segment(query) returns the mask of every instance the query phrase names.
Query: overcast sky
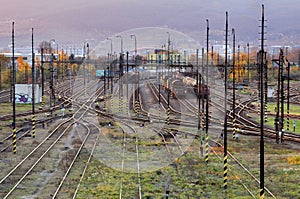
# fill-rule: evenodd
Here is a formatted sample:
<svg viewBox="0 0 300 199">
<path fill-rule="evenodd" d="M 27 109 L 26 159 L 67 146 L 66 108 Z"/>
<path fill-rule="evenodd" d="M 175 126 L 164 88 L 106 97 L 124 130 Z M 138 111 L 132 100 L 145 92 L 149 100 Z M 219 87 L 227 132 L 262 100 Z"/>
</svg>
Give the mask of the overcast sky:
<svg viewBox="0 0 300 199">
<path fill-rule="evenodd" d="M 56 38 L 63 43 L 80 43 L 85 40 L 89 40 L 93 39 L 98 41 L 104 39 L 112 34 L 134 28 L 153 26 L 158 27 L 166 27 L 180 31 L 191 35 L 194 39 L 200 38 L 205 35 L 206 24 L 205 19 L 209 19 L 213 38 L 217 40 L 222 40 L 225 20 L 225 12 L 229 11 L 229 26 L 236 29 L 237 38 L 241 40 L 254 40 L 258 38 L 259 27 L 259 20 L 261 17 L 261 5 L 265 4 L 265 14 L 267 21 L 267 30 L 270 40 L 274 38 L 277 39 L 281 34 L 294 35 L 299 35 L 300 29 L 300 15 L 296 13 L 300 7 L 300 0 L 259 0 L 160 0 L 51 0 L 47 1 L 39 0 L 11 0 L 2 3 L 0 15 L 0 44 L 3 45 L 9 43 L 10 30 L 12 21 L 16 22 L 16 32 L 20 43 L 30 38 L 30 31 L 31 27 L 35 28 L 36 36 L 38 40 L 47 40 L 51 38 Z"/>
</svg>

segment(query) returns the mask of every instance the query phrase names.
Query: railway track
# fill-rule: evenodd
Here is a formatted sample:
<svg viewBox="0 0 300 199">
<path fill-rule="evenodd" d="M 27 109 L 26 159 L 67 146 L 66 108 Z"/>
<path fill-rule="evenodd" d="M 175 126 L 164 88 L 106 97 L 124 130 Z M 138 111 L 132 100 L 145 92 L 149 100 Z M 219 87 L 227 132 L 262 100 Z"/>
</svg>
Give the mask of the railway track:
<svg viewBox="0 0 300 199">
<path fill-rule="evenodd" d="M 13 135 L 10 133 L 0 141 L 0 151 L 2 152 L 7 151 L 8 153 L 10 147 L 12 146 L 12 142 L 9 140 L 11 140 Z M 44 123 L 47 123 L 53 121 L 53 120 L 62 118 L 62 116 L 60 115 L 53 115 L 52 117 L 44 116 L 46 115 L 41 115 L 36 121 L 36 126 L 42 127 Z M 31 124 L 27 124 L 29 125 L 26 127 L 24 127 L 24 123 L 23 122 L 23 127 L 17 130 L 17 141 L 19 141 L 23 139 L 25 137 L 30 135 Z M 74 98 L 76 98 L 82 95 L 82 92 L 77 92 L 79 93 L 75 93 L 71 98 L 65 98 L 65 100 L 58 105 L 56 106 L 61 106 L 61 104 L 63 104 L 67 107 L 71 105 L 73 101 L 69 99 Z M 38 112 L 36 116 L 40 113 L 48 112 L 51 109 L 46 109 L 48 110 L 43 110 Z M 28 112 L 20 114 L 21 115 L 27 116 L 32 114 L 31 112 Z M 72 115 L 72 113 L 68 114 L 68 113 L 63 116 L 66 118 Z M 95 84 L 91 85 L 94 86 L 94 85 Z"/>
<path fill-rule="evenodd" d="M 136 164 L 136 170 L 128 171 L 127 169 L 127 172 L 136 172 L 136 176 L 137 180 L 136 189 L 134 188 L 128 188 L 134 191 L 132 193 L 131 191 L 131 195 L 136 195 L 138 199 L 142 199 L 142 193 L 141 176 L 140 171 L 139 150 L 139 146 L 138 133 L 134 127 L 126 123 L 122 122 L 120 126 L 122 130 L 123 135 L 122 144 L 121 168 L 121 173 L 122 171 L 120 182 L 119 198 L 124 198 L 130 196 L 130 195 L 130 191 L 125 191 L 130 185 L 125 184 L 124 178 L 126 178 L 126 174 L 125 169 L 127 160 L 129 163 L 130 167 L 132 167 L 132 165 Z M 131 154 L 132 156 L 132 149 L 125 148 L 127 147 L 127 142 L 130 142 L 128 136 L 127 138 L 128 134 L 131 137 L 136 137 L 131 141 L 134 141 L 134 150 L 136 155 L 135 159 L 136 163 L 133 163 L 132 161 L 128 161 L 132 159 Z M 129 152 L 128 156 L 125 154 Z"/>
<path fill-rule="evenodd" d="M 229 157 L 229 161 L 231 159 L 232 161 L 230 165 L 229 170 L 231 170 L 231 175 L 235 175 L 237 179 L 252 198 L 256 198 L 256 197 L 255 191 L 256 193 L 259 188 L 260 182 L 258 178 L 244 165 L 231 153 L 227 151 Z M 210 142 L 215 143 L 213 144 L 219 147 L 217 148 L 222 148 L 222 149 L 221 153 L 213 148 L 215 147 L 210 146 L 210 149 L 213 153 L 220 161 L 221 162 L 223 162 L 223 158 L 222 156 L 224 149 L 223 144 L 222 144 L 216 140 L 211 140 L 210 138 Z M 266 187 L 264 187 L 266 191 L 267 194 L 272 198 L 276 198 L 276 196 Z M 251 179 L 246 182 L 246 177 L 244 176 L 249 176 Z M 240 170 L 239 172 L 236 168 L 237 168 L 241 169 Z M 238 176 L 242 176 L 242 180 L 240 177 Z M 256 182 L 255 184 L 252 182 Z M 232 163 L 233 161 L 234 165 Z M 249 187 L 251 186 L 252 188 Z"/>
<path fill-rule="evenodd" d="M 49 153 L 53 153 L 63 138 L 65 140 L 72 127 L 75 123 L 80 123 L 80 121 L 88 111 L 86 103 L 89 103 L 90 110 L 96 95 L 92 95 L 84 104 L 78 105 L 79 109 L 75 112 L 73 116 L 63 121 L 54 129 L 35 147 L 17 164 L 6 175 L 1 177 L 0 186 L 4 188 L 5 191 L 0 196 L 4 198 L 14 197 L 20 194 L 21 188 L 22 183 L 30 176 L 34 175 L 41 172 L 40 168 L 43 161 Z M 79 155 L 88 137 L 86 136 L 81 146 L 77 152 L 67 171 L 69 171 L 70 171 Z M 53 195 L 53 199 L 58 194 L 69 172 L 67 172 L 65 176 L 62 179 Z M 92 131 L 87 127 L 87 135 L 94 131 Z"/>
<path fill-rule="evenodd" d="M 255 96 L 243 102 L 236 103 L 236 120 L 238 125 L 242 127 L 242 131 L 239 132 L 242 134 L 254 135 L 256 136 L 260 135 L 260 130 L 259 123 L 251 120 L 247 117 L 245 113 L 250 112 L 256 112 L 259 110 L 255 109 L 254 109 L 249 105 L 256 100 Z M 295 142 L 300 142 L 300 135 L 290 132 L 285 132 L 284 135 L 284 140 Z M 266 136 L 272 138 L 276 138 L 276 134 L 277 134 L 275 130 L 267 127 L 265 125 L 264 130 L 265 137 Z M 220 108 L 220 104 L 214 103 L 213 102 L 213 106 L 220 111 L 224 113 L 224 109 Z M 228 110 L 228 114 L 227 112 L 228 117 L 232 120 L 232 110 Z M 232 122 L 229 121 L 228 124 L 231 126 L 233 126 Z M 231 106 L 233 102 L 229 100 L 228 102 Z M 219 95 L 217 95 L 218 97 L 223 99 L 223 96 Z"/>
</svg>

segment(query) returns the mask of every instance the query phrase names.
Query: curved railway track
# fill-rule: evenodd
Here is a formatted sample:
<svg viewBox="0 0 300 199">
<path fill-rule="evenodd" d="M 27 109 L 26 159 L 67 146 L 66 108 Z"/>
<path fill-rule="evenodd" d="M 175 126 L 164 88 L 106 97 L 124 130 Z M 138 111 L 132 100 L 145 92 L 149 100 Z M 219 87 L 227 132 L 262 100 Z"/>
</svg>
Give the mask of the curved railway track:
<svg viewBox="0 0 300 199">
<path fill-rule="evenodd" d="M 44 158 L 49 152 L 53 150 L 63 137 L 66 137 L 68 133 L 74 124 L 80 122 L 89 109 L 86 108 L 88 102 L 91 109 L 93 101 L 99 96 L 94 94 L 83 104 L 78 104 L 79 108 L 74 114 L 74 115 L 66 120 L 61 122 L 54 130 L 50 132 L 48 136 L 43 139 L 37 146 L 16 165 L 14 166 L 12 170 L 4 176 L 2 176 L 0 182 L 0 186 L 4 187 L 7 191 L 2 193 L 0 197 L 7 198 L 13 195 L 18 193 L 17 190 L 20 186 L 23 181 L 30 175 L 39 171 L 38 166 L 42 162 Z M 89 135 L 92 131 L 86 126 L 87 130 L 87 135 L 81 145 L 69 167 L 66 174 L 62 179 L 52 197 L 55 198 L 64 182 L 67 176 L 75 161 L 78 157 Z"/>
<path fill-rule="evenodd" d="M 239 132 L 243 134 L 256 135 L 260 135 L 260 128 L 258 122 L 255 122 L 247 118 L 246 113 L 250 111 L 255 112 L 257 112 L 257 109 L 253 109 L 250 105 L 252 102 L 256 101 L 256 97 L 253 97 L 249 99 L 239 103 L 236 103 L 236 118 L 237 124 L 241 126 L 243 131 Z M 300 142 L 300 135 L 290 132 L 285 132 L 284 135 L 284 140 L 296 142 Z M 269 128 L 265 126 L 264 128 L 264 132 L 265 136 L 272 138 L 276 138 L 276 131 L 273 129 Z M 213 103 L 212 105 L 217 109 L 222 112 L 224 113 L 224 109 L 220 108 L 220 104 L 217 104 Z M 232 110 L 228 110 L 228 114 L 227 112 L 228 117 L 232 120 Z M 215 95 L 221 99 L 223 99 L 223 95 Z M 229 126 L 233 126 L 232 122 L 228 122 Z M 233 102 L 229 100 L 228 102 L 231 106 Z"/>
</svg>

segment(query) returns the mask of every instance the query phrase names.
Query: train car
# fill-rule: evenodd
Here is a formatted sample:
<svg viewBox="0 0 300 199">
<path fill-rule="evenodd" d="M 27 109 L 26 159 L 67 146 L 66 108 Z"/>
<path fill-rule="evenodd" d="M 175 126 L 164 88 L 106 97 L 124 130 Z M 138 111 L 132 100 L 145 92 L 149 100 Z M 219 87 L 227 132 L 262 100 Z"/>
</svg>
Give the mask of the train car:
<svg viewBox="0 0 300 199">
<path fill-rule="evenodd" d="M 183 78 L 183 83 L 184 83 L 186 87 L 186 91 L 190 93 L 195 92 L 195 90 L 194 90 L 197 85 L 196 79 L 195 79 L 187 76 Z"/>
<path fill-rule="evenodd" d="M 182 80 L 183 79 L 176 79 L 172 81 L 171 85 L 171 89 L 172 97 L 176 99 L 178 99 L 179 97 L 179 99 L 184 97 L 185 95 L 185 85 Z"/>
<path fill-rule="evenodd" d="M 185 94 L 185 86 L 182 80 L 182 78 L 177 78 L 176 76 L 164 75 L 160 77 L 160 83 L 165 91 L 170 91 L 171 97 L 176 98 L 174 99 L 182 98 Z"/>
<path fill-rule="evenodd" d="M 182 98 L 188 93 L 192 94 L 196 94 L 197 96 L 201 97 L 203 92 L 204 98 L 206 98 L 210 95 L 210 91 L 208 86 L 205 83 L 204 85 L 199 87 L 199 93 L 196 79 L 187 76 L 183 77 L 179 77 L 175 75 L 174 77 L 167 75 L 162 75 L 160 79 L 160 83 L 164 90 L 167 91 L 169 90 L 172 97 L 178 99 Z"/>
<path fill-rule="evenodd" d="M 205 83 L 204 86 L 201 85 L 200 83 L 199 92 L 198 91 L 197 80 L 193 78 L 189 77 L 184 77 L 183 80 L 184 85 L 185 83 L 186 88 L 186 92 L 192 93 L 196 93 L 197 95 L 201 97 L 202 95 L 202 90 L 203 90 L 204 98 L 206 98 L 210 95 L 210 91 L 207 85 Z M 201 88 L 203 87 L 203 89 Z"/>
</svg>

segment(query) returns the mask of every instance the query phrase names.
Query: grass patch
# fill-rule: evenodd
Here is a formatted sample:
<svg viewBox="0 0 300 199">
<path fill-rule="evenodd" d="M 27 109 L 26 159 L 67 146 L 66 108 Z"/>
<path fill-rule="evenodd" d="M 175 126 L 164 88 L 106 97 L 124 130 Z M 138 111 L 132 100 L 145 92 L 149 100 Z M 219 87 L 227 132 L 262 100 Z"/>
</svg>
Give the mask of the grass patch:
<svg viewBox="0 0 300 199">
<path fill-rule="evenodd" d="M 13 103 L 2 103 L 1 105 L 0 114 L 12 114 L 13 109 L 12 104 Z M 32 109 L 32 104 L 22 104 L 16 103 L 16 110 L 17 114 L 19 112 L 24 112 L 31 111 Z M 35 104 L 35 109 L 38 110 L 38 109 L 41 104 L 39 103 L 37 104 Z"/>
<path fill-rule="evenodd" d="M 214 147 L 215 151 L 220 155 L 221 161 L 212 153 L 209 154 L 209 164 L 204 164 L 204 158 L 199 156 L 199 144 L 196 140 L 185 154 L 174 159 L 169 165 L 153 171 L 145 172 L 141 172 L 141 185 L 143 198 L 161 198 L 165 196 L 165 192 L 168 186 L 170 193 L 169 198 L 193 198 L 196 196 L 200 198 L 225 198 L 223 186 L 223 161 L 222 157 L 223 153 L 221 147 Z M 298 179 L 297 171 L 294 167 L 300 164 L 300 157 L 297 151 L 288 148 L 282 145 L 279 145 L 274 142 L 265 142 L 265 184 L 277 198 L 286 198 L 290 196 L 297 198 L 300 194 L 295 185 Z M 122 185 L 123 189 L 122 194 L 122 198 L 138 198 L 137 173 L 122 173 L 121 171 L 115 170 L 101 163 L 101 161 L 94 159 L 90 165 L 79 192 L 78 198 L 114 198 L 118 198 L 122 179 Z M 257 138 L 242 136 L 239 142 L 230 142 L 228 149 L 257 177 L 259 177 L 259 142 Z M 256 196 L 259 197 L 258 184 L 235 165 L 234 161 L 229 158 L 228 165 L 229 169 L 228 176 L 228 189 L 226 194 L 227 198 L 251 198 L 244 189 L 239 181 L 240 178 Z M 145 153 L 149 153 L 152 148 L 157 142 L 144 141 L 138 144 L 143 144 L 143 148 L 144 152 L 140 154 L 140 162 Z M 284 191 L 280 187 L 285 187 Z M 266 194 L 267 199 L 270 196 Z"/>
<path fill-rule="evenodd" d="M 300 106 L 298 105 L 290 104 L 290 114 L 295 114 L 299 115 L 300 111 Z M 268 103 L 268 111 L 273 114 L 276 114 L 275 110 L 276 104 L 277 103 L 269 102 Z M 287 105 L 286 103 L 284 104 L 285 114 L 287 114 L 287 108 L 286 110 Z"/>
<path fill-rule="evenodd" d="M 289 119 L 291 120 L 288 122 L 290 122 L 289 126 L 290 126 L 289 130 L 290 132 L 294 132 L 293 129 L 293 124 L 294 120 L 296 122 L 295 133 L 300 133 L 300 120 Z M 275 117 L 270 117 L 269 115 L 267 122 L 265 122 L 265 125 L 275 129 L 274 123 L 275 121 Z M 285 123 L 284 125 L 284 129 L 287 130 L 286 121 L 287 121 L 285 118 L 284 123 Z M 256 121 L 259 122 L 260 120 L 260 118 L 256 118 Z"/>
</svg>

